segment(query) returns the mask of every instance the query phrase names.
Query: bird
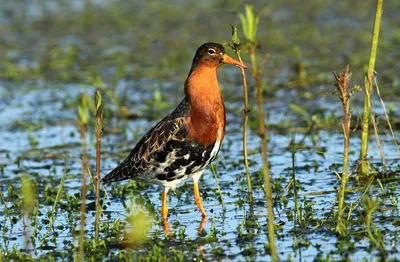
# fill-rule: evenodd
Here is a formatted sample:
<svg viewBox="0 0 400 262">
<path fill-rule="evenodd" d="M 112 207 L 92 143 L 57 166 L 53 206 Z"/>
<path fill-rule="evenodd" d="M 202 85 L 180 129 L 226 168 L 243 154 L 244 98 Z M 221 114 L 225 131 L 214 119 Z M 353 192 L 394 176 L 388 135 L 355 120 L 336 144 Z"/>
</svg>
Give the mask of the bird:
<svg viewBox="0 0 400 262">
<path fill-rule="evenodd" d="M 217 69 L 224 64 L 232 64 L 244 69 L 248 67 L 244 63 L 232 58 L 225 53 L 225 49 L 221 44 L 213 43 L 205 43 L 197 49 L 187 78 L 184 84 L 184 98 L 175 109 L 152 128 L 142 137 L 127 157 L 113 170 L 102 179 L 103 184 L 129 179 L 150 184 L 158 184 L 164 187 L 161 210 L 162 218 L 166 222 L 168 217 L 167 196 L 169 189 L 174 190 L 185 179 L 192 178 L 194 187 L 194 194 L 195 202 L 205 220 L 207 216 L 200 195 L 199 180 L 204 170 L 216 157 L 220 149 L 225 132 L 226 119 L 224 102 L 219 87 L 217 76 Z"/>
</svg>

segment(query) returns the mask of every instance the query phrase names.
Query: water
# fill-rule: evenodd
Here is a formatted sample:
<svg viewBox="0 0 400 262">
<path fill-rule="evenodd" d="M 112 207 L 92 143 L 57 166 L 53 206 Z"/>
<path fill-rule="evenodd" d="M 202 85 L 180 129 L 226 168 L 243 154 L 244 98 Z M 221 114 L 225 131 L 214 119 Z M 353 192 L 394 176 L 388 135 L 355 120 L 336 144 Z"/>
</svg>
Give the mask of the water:
<svg viewBox="0 0 400 262">
<path fill-rule="evenodd" d="M 72 195 L 79 192 L 81 167 L 79 160 L 81 153 L 79 134 L 75 126 L 75 108 L 63 108 L 61 98 L 68 97 L 72 99 L 83 91 L 90 93 L 94 90 L 82 87 L 73 94 L 69 93 L 70 87 L 66 85 L 55 89 L 51 89 L 40 92 L 36 90 L 30 91 L 23 88 L 13 90 L 14 97 L 7 100 L 7 104 L 1 107 L 2 115 L 18 115 L 14 119 L 2 117 L 1 148 L 1 164 L 4 168 L 1 178 L 2 191 L 7 197 L 7 185 L 11 184 L 18 191 L 20 174 L 27 173 L 43 182 L 38 184 L 39 199 L 46 184 L 50 183 L 57 187 L 64 170 L 64 155 L 69 155 L 68 172 L 65 191 Z M 261 168 L 259 149 L 260 140 L 254 132 L 250 132 L 248 144 L 251 165 L 250 170 L 253 175 L 255 204 L 251 209 L 246 202 L 246 184 L 242 163 L 240 113 L 228 111 L 227 135 L 215 165 L 226 210 L 222 210 L 212 173 L 207 169 L 201 182 L 201 190 L 206 210 L 210 216 L 204 227 L 205 232 L 211 232 L 211 222 L 214 218 L 218 242 L 203 245 L 202 254 L 210 259 L 215 258 L 211 250 L 221 248 L 226 256 L 232 256 L 236 259 L 245 259 L 243 251 L 250 242 L 254 246 L 258 258 L 266 257 L 264 246 L 267 241 L 267 231 L 265 200 L 258 172 Z M 300 204 L 311 204 L 307 225 L 296 234 L 292 233 L 293 221 L 287 215 L 293 211 L 293 197 L 282 189 L 276 194 L 275 219 L 275 223 L 283 224 L 277 231 L 277 245 L 281 257 L 291 253 L 294 259 L 312 259 L 320 254 L 324 255 L 337 250 L 337 237 L 332 230 L 332 225 L 317 226 L 323 219 L 332 214 L 336 198 L 335 191 L 339 183 L 332 169 L 333 164 L 341 165 L 343 135 L 337 131 L 318 130 L 313 134 L 318 138 L 315 144 L 308 136 L 303 142 L 304 149 L 297 152 L 295 156 L 296 176 L 301 187 L 300 193 Z M 202 217 L 194 204 L 191 181 L 187 181 L 180 189 L 180 196 L 169 193 L 168 204 L 170 211 L 169 223 L 173 224 L 179 220 L 179 228 L 185 228 L 186 239 L 197 241 L 202 238 L 197 231 Z M 276 185 L 286 186 L 290 178 L 292 156 L 288 149 L 292 136 L 291 132 L 282 133 L 271 130 L 269 143 L 270 153 L 271 173 Z M 111 134 L 105 133 L 102 144 L 103 160 L 103 174 L 114 167 L 120 159 L 112 155 L 121 150 L 126 151 L 133 146 L 135 140 L 125 144 L 126 138 L 119 133 Z M 388 226 L 397 218 L 399 210 L 389 204 L 386 211 L 380 214 L 375 222 L 377 227 L 385 232 L 387 246 L 389 251 L 400 247 L 394 237 L 398 234 L 397 226 Z M 389 135 L 384 133 L 381 138 L 384 142 L 388 165 L 392 169 L 398 168 L 399 161 Z M 19 220 L 10 235 L 15 237 L 3 243 L 3 248 L 15 245 L 19 248 L 24 248 L 22 220 Z M 127 214 L 121 202 L 109 192 L 112 201 L 106 212 L 111 215 L 110 221 L 118 218 L 123 220 Z M 149 186 L 142 189 L 140 193 L 150 200 L 157 212 L 160 208 L 160 188 L 156 186 Z M 369 243 L 367 239 L 355 242 L 355 250 L 348 254 L 353 259 L 372 256 L 368 251 Z M 246 227 L 242 225 L 248 218 L 256 221 L 254 236 L 249 240 L 243 240 L 238 237 L 238 228 L 242 227 L 247 234 Z M 151 127 L 151 122 L 135 120 L 128 124 L 128 128 L 138 128 L 140 133 Z M 90 166 L 94 167 L 94 137 L 92 132 L 88 139 Z M 149 232 L 149 237 L 163 238 L 162 227 L 155 222 Z M 68 210 L 59 210 L 54 226 L 65 225 Z M 15 128 L 16 120 L 39 125 L 35 130 L 25 130 L 21 127 Z M 270 115 L 274 114 L 273 108 L 285 108 L 285 101 L 269 102 Z M 39 219 L 44 219 L 52 203 L 42 204 L 39 200 L 39 209 L 43 214 Z M 352 133 L 351 150 L 358 152 L 359 140 L 356 133 Z M 307 240 L 308 247 L 293 248 L 294 238 Z M 58 236 L 57 244 L 64 239 L 71 240 L 71 233 L 63 231 Z M 93 214 L 89 211 L 87 230 L 92 231 Z M 355 193 L 348 196 L 349 201 L 357 201 L 361 194 Z M 370 153 L 378 151 L 371 135 Z M 350 156 L 350 163 L 354 164 L 359 156 L 354 152 Z M 379 163 L 378 154 L 371 153 L 372 163 Z M 29 136 L 35 136 L 38 145 L 31 146 Z M 61 251 L 69 246 L 58 244 L 52 247 Z M 295 133 L 295 141 L 301 141 L 303 134 Z M 374 183 L 372 192 L 379 193 L 378 185 Z M 44 226 L 37 234 L 44 234 L 48 229 Z M 90 193 L 88 203 L 94 202 L 94 195 Z M 296 93 L 292 98 L 286 97 L 287 103 L 296 99 Z M 38 255 L 49 251 L 38 249 Z M 333 258 L 340 259 L 342 254 L 335 254 Z M 34 112 L 28 117 L 24 112 Z M 319 148 L 323 148 L 325 152 L 321 155 Z M 281 198 L 287 198 L 287 203 L 283 203 Z M 117 120 L 117 127 L 124 123 Z M 129 198 L 124 201 L 130 206 Z M 397 188 L 392 194 L 399 194 Z M 11 202 L 6 205 L 11 208 L 13 203 Z M 229 109 L 230 102 L 226 101 Z M 340 167 L 335 169 L 340 172 Z"/>
</svg>

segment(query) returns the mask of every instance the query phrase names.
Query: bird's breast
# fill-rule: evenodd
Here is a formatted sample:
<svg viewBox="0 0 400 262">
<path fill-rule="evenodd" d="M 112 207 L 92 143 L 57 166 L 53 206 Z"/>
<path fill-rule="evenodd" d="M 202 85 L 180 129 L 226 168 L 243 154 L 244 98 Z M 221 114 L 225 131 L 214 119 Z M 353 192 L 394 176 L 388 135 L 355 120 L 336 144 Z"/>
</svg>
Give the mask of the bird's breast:
<svg viewBox="0 0 400 262">
<path fill-rule="evenodd" d="M 217 142 L 222 142 L 224 136 L 225 130 L 225 110 L 224 105 L 222 99 L 219 99 L 219 101 L 210 101 L 204 102 L 201 106 L 191 105 L 190 112 L 190 117 L 188 118 L 187 125 L 188 130 L 189 138 L 197 141 L 205 146 L 211 145 Z"/>
<path fill-rule="evenodd" d="M 187 127 L 189 132 L 189 138 L 197 141 L 205 146 L 213 145 L 217 140 L 222 141 L 225 129 L 225 110 L 223 101 L 217 80 L 216 67 L 209 67 L 202 65 L 197 65 L 197 67 L 193 70 L 185 83 L 185 92 L 189 100 L 189 111 L 190 111 L 187 123 Z"/>
</svg>

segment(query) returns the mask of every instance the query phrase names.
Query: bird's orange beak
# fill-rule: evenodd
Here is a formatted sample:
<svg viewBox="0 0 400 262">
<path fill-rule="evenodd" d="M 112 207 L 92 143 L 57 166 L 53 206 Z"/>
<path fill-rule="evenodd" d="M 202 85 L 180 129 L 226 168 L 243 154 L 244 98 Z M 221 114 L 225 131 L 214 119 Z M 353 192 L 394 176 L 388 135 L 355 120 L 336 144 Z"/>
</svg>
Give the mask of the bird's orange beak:
<svg viewBox="0 0 400 262">
<path fill-rule="evenodd" d="M 232 58 L 226 54 L 222 55 L 222 63 L 227 64 L 232 64 L 240 67 L 245 69 L 248 67 L 243 63 L 238 61 Z"/>
</svg>

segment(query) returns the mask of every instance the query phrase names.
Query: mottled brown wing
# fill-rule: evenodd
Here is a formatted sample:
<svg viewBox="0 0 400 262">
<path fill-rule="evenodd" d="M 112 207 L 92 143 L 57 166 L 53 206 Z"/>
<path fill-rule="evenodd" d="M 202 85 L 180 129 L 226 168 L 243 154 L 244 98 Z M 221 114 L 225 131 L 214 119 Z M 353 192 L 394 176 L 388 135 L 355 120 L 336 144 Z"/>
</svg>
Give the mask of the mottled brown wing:
<svg viewBox="0 0 400 262">
<path fill-rule="evenodd" d="M 185 125 L 185 119 L 182 117 L 172 119 L 167 117 L 155 126 L 140 140 L 127 158 L 111 172 L 102 179 L 102 183 L 107 183 L 129 179 L 132 179 L 151 171 L 151 169 L 155 167 L 154 163 L 166 157 L 170 152 L 170 148 L 165 147 L 166 144 L 171 141 L 183 141 L 187 134 L 187 131 Z"/>
</svg>

